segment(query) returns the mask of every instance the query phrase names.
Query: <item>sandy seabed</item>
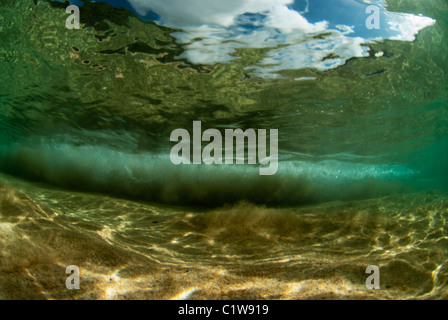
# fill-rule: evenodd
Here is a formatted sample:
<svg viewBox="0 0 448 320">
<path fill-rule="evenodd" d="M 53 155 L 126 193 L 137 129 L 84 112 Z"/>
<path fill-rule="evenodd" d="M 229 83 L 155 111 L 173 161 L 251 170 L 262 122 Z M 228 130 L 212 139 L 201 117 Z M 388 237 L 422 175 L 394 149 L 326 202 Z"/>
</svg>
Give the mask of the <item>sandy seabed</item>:
<svg viewBox="0 0 448 320">
<path fill-rule="evenodd" d="M 236 205 L 212 209 L 175 207 L 118 199 L 104 195 L 72 192 L 2 176 L 0 191 L 0 299 L 409 299 L 448 299 L 448 267 L 446 258 L 448 249 L 448 196 L 438 192 L 398 195 L 381 198 L 346 202 L 335 202 L 298 208 L 270 208 L 242 202 Z M 365 271 L 368 265 L 377 265 L 380 269 L 380 290 L 367 290 L 365 284 L 368 275 Z M 65 285 L 68 275 L 65 271 L 70 264 L 80 268 L 80 290 L 68 290 Z"/>
</svg>

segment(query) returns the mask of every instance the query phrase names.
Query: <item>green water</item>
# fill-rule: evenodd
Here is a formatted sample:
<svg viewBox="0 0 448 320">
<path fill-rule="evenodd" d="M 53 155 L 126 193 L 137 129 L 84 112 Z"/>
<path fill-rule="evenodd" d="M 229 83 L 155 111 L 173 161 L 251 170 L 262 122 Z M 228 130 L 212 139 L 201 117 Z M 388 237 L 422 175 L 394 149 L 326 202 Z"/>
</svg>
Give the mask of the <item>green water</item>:
<svg viewBox="0 0 448 320">
<path fill-rule="evenodd" d="M 446 288 L 448 153 L 448 46 L 447 42 L 448 6 L 445 0 L 387 2 L 388 15 L 399 12 L 432 18 L 436 22 L 418 31 L 414 41 L 400 41 L 387 38 L 364 42 L 365 56 L 347 56 L 339 66 L 321 69 L 308 66 L 280 69 L 264 63 L 276 50 L 301 55 L 285 43 L 272 46 L 239 45 L 226 56 L 217 50 L 212 62 L 197 63 L 192 45 L 181 42 L 182 27 L 143 20 L 127 9 L 116 9 L 104 3 L 85 3 L 81 8 L 81 30 L 65 29 L 67 3 L 40 0 L 0 1 L 0 163 L 2 186 L 0 207 L 0 299 L 21 298 L 146 298 L 245 298 L 264 299 L 325 298 L 447 298 Z M 179 127 L 191 131 L 193 121 L 201 121 L 204 128 L 279 129 L 279 170 L 274 176 L 259 176 L 257 165 L 174 165 L 169 161 L 171 131 Z M 72 293 L 65 288 L 65 266 L 78 264 L 83 272 L 82 289 Z M 365 267 L 376 263 L 382 271 L 382 291 L 365 290 Z M 318 39 L 330 43 L 333 30 L 302 36 L 295 45 L 309 44 Z M 204 41 L 211 35 L 201 34 L 197 41 Z M 225 47 L 225 40 L 212 49 Z M 362 1 L 340 1 L 351 5 Z"/>
</svg>

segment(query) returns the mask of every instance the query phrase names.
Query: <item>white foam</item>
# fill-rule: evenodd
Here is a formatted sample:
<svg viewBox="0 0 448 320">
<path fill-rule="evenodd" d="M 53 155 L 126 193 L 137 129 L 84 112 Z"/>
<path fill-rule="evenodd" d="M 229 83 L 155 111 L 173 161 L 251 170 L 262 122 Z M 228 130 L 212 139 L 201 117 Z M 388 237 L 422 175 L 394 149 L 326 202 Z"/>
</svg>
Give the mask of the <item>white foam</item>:
<svg viewBox="0 0 448 320">
<path fill-rule="evenodd" d="M 91 191 L 107 192 L 124 196 L 171 203 L 219 204 L 243 200 L 282 204 L 367 196 L 373 194 L 390 193 L 392 185 L 401 184 L 414 176 L 416 172 L 401 165 L 380 165 L 357 162 L 349 162 L 333 160 L 313 161 L 280 161 L 277 174 L 270 176 L 259 176 L 259 165 L 173 165 L 169 158 L 169 150 L 158 154 L 125 152 L 105 146 L 95 145 L 73 145 L 40 138 L 39 142 L 5 145 L 0 150 L 0 167 L 4 170 L 31 178 L 42 180 L 60 186 Z"/>
</svg>

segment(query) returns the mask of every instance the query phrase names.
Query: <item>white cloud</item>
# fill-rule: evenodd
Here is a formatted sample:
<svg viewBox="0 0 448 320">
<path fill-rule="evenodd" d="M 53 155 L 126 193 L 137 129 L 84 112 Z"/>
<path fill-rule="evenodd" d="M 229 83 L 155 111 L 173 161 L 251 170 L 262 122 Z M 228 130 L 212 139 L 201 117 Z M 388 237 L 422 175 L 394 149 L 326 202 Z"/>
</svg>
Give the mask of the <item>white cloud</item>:
<svg viewBox="0 0 448 320">
<path fill-rule="evenodd" d="M 280 8 L 284 8 L 293 3 L 293 0 L 193 0 L 128 0 L 138 13 L 144 15 L 151 10 L 157 13 L 161 18 L 161 22 L 172 27 L 196 27 L 206 24 L 227 27 L 233 24 L 236 17 L 247 12 L 252 13 L 267 11 L 274 11 Z"/>
<path fill-rule="evenodd" d="M 185 48 L 182 57 L 195 64 L 204 64 L 227 63 L 236 58 L 231 55 L 238 48 L 272 48 L 263 59 L 250 69 L 252 73 L 265 77 L 277 77 L 276 72 L 287 69 L 297 69 L 306 67 L 324 70 L 343 65 L 348 58 L 367 56 L 367 48 L 363 45 L 373 40 L 392 39 L 412 41 L 421 29 L 434 23 L 433 19 L 414 15 L 386 11 L 384 0 L 363 0 L 367 4 L 375 4 L 379 6 L 386 25 L 375 37 L 367 38 L 359 36 L 354 26 L 340 24 L 331 26 L 331 21 L 319 21 L 312 24 L 298 12 L 290 8 L 295 0 L 132 0 L 128 0 L 139 14 L 144 15 L 151 10 L 160 16 L 158 23 L 183 30 L 173 34 Z M 316 39 L 312 36 L 323 32 L 328 33 L 324 39 Z M 356 12 L 361 6 L 353 6 L 353 15 L 365 15 L 365 12 Z"/>
<path fill-rule="evenodd" d="M 435 20 L 428 17 L 411 15 L 412 14 L 397 13 L 393 13 L 393 16 L 391 13 L 391 19 L 388 21 L 389 29 L 397 32 L 398 34 L 390 38 L 394 40 L 415 41 L 415 35 L 422 29 L 435 23 Z"/>
</svg>

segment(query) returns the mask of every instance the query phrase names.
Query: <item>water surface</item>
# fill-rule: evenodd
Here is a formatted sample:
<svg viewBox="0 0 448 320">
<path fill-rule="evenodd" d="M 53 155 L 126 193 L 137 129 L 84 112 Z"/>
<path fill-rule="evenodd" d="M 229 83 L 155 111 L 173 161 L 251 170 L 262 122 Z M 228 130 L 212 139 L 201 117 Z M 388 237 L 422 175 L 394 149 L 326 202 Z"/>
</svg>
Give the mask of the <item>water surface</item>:
<svg viewBox="0 0 448 320">
<path fill-rule="evenodd" d="M 93 299 L 244 298 L 255 299 L 446 298 L 448 149 L 447 130 L 447 5 L 445 1 L 376 0 L 300 1 L 279 0 L 214 2 L 139 0 L 80 3 L 81 30 L 65 29 L 67 3 L 54 1 L 2 0 L 0 7 L 0 163 L 2 190 L 0 197 L 0 298 Z M 274 176 L 260 176 L 258 165 L 173 165 L 169 159 L 171 131 L 179 127 L 191 131 L 193 121 L 201 121 L 203 128 L 279 129 L 279 170 Z M 81 270 L 81 290 L 71 292 L 65 288 L 65 266 L 78 265 Z M 365 288 L 365 267 L 378 264 L 381 271 L 381 290 L 370 291 Z M 378 6 L 381 20 L 380 30 L 366 28 L 367 6 Z"/>
</svg>

